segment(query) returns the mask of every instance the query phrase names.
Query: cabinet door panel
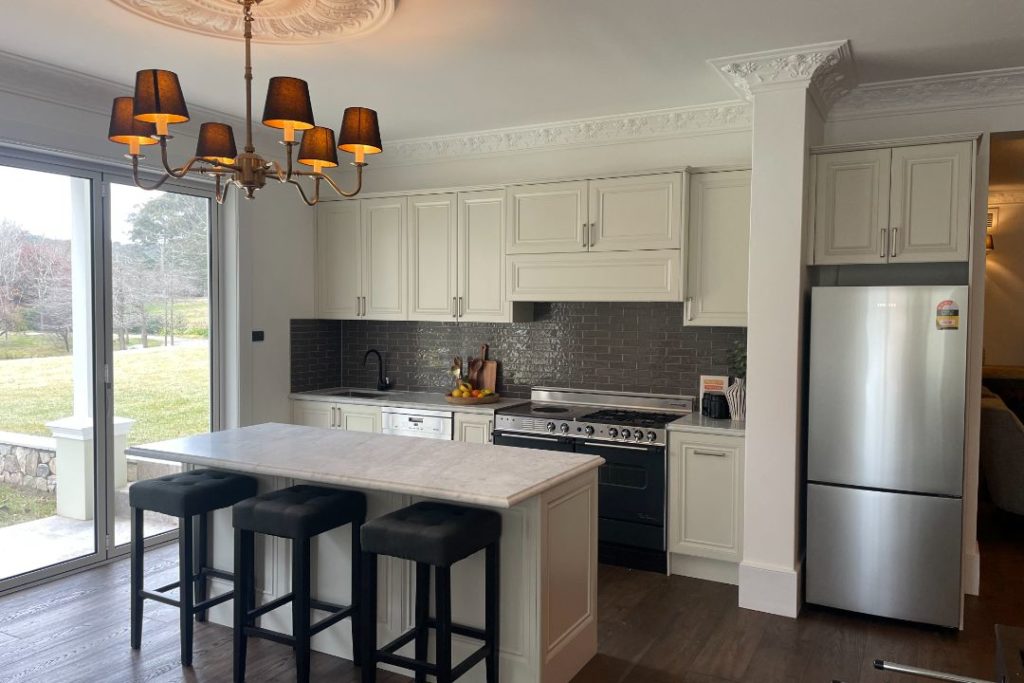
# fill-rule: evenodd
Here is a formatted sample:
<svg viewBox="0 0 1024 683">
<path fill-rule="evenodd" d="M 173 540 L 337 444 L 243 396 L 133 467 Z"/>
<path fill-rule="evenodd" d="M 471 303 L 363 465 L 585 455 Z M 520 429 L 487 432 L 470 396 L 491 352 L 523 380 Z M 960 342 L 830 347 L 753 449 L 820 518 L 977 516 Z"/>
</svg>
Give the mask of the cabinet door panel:
<svg viewBox="0 0 1024 683">
<path fill-rule="evenodd" d="M 674 173 L 637 177 L 589 181 L 589 215 L 592 226 L 589 239 L 591 251 L 614 251 L 648 249 L 666 249 L 681 248 L 680 231 L 682 211 L 682 174 Z"/>
<path fill-rule="evenodd" d="M 492 439 L 493 417 L 489 415 L 473 415 L 461 413 L 456 413 L 454 417 L 454 428 L 455 440 L 465 442 L 483 444 L 491 443 Z"/>
<path fill-rule="evenodd" d="M 687 261 L 687 308 L 686 325 L 746 326 L 747 322 L 748 251 L 750 219 L 750 171 L 698 174 L 691 177 L 688 206 L 689 213 L 685 254 Z"/>
<path fill-rule="evenodd" d="M 507 189 L 508 200 L 507 253 L 557 253 L 587 251 L 584 241 L 584 227 L 587 222 L 587 181 L 513 186 Z"/>
<path fill-rule="evenodd" d="M 681 301 L 680 271 L 681 265 L 680 250 L 651 251 L 562 254 L 537 254 L 515 255 L 509 257 L 509 296 L 512 301 L 594 301 L 598 302 L 629 301 Z"/>
<path fill-rule="evenodd" d="M 670 447 L 669 468 L 670 552 L 738 562 L 742 555 L 742 442 L 733 437 L 718 438 L 703 436 L 690 440 L 691 435 L 684 434 L 679 437 L 673 435 Z"/>
<path fill-rule="evenodd" d="M 380 433 L 382 429 L 381 409 L 377 407 L 347 404 L 339 405 L 340 412 L 340 428 L 349 431 L 376 433 Z"/>
<path fill-rule="evenodd" d="M 456 220 L 456 194 L 447 194 L 409 198 L 409 320 L 435 320 L 450 321 L 455 319 L 453 300 L 457 295 L 458 254 Z"/>
<path fill-rule="evenodd" d="M 365 306 L 365 317 L 369 319 L 388 320 L 403 320 L 407 318 L 406 219 L 406 198 L 382 199 L 366 200 L 362 201 L 364 286 Z"/>
<path fill-rule="evenodd" d="M 316 401 L 292 400 L 292 420 L 294 424 L 314 427 L 327 428 L 335 427 L 334 405 L 329 403 Z"/>
<path fill-rule="evenodd" d="M 815 201 L 814 264 L 886 263 L 885 237 L 888 224 L 891 150 L 884 149 L 818 155 L 816 160 L 817 172 Z"/>
<path fill-rule="evenodd" d="M 505 296 L 504 228 L 505 224 L 505 192 L 500 190 L 465 193 L 460 193 L 458 199 L 459 287 L 462 309 L 460 319 L 471 322 L 507 322 L 509 318 L 509 304 Z"/>
<path fill-rule="evenodd" d="M 358 297 L 362 296 L 362 255 L 360 202 L 355 201 L 324 202 L 318 206 L 317 213 L 316 307 L 318 317 L 349 319 L 359 317 Z"/>
<path fill-rule="evenodd" d="M 971 141 L 897 148 L 892 151 L 892 201 L 890 225 L 894 232 L 890 249 L 890 262 L 917 262 L 966 261 L 969 257 L 973 146 Z"/>
</svg>

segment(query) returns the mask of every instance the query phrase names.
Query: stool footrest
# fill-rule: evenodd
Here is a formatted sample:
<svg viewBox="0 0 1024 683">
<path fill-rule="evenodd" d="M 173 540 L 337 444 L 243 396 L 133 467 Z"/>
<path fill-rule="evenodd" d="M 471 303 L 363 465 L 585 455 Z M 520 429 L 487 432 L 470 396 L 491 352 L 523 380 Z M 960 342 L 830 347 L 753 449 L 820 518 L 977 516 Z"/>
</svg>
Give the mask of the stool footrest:
<svg viewBox="0 0 1024 683">
<path fill-rule="evenodd" d="M 269 640 L 292 647 L 295 643 L 294 638 L 291 636 L 257 626 L 244 626 L 243 628 L 245 635 Z"/>
<path fill-rule="evenodd" d="M 202 601 L 195 604 L 194 609 L 195 612 L 201 612 L 226 601 L 232 599 L 235 591 L 231 590 L 217 596 Z"/>
<path fill-rule="evenodd" d="M 290 592 L 267 603 L 256 609 L 249 612 L 247 616 L 251 619 L 255 619 L 268 613 L 288 603 L 294 599 L 294 592 Z"/>
<path fill-rule="evenodd" d="M 404 633 L 385 645 L 384 645 L 379 648 L 379 652 L 391 654 L 413 640 L 418 630 L 414 628 Z"/>
<path fill-rule="evenodd" d="M 413 641 L 419 629 L 413 628 L 378 649 L 376 656 L 377 661 L 409 669 L 418 673 L 433 674 L 437 673 L 436 665 L 396 654 L 396 650 Z M 485 643 L 452 669 L 452 680 L 455 680 L 489 655 L 491 651 L 491 646 Z M 452 633 L 480 640 L 486 640 L 485 633 L 482 629 L 452 623 L 451 628 Z M 426 621 L 426 628 L 437 628 L 437 618 L 429 617 Z"/>
<path fill-rule="evenodd" d="M 210 577 L 218 578 L 229 581 L 233 581 L 234 577 L 232 572 L 217 569 L 210 567 L 205 567 L 201 569 L 197 578 Z"/>
<path fill-rule="evenodd" d="M 378 651 L 375 658 L 377 662 L 389 664 L 411 670 L 417 673 L 432 674 L 436 675 L 437 671 L 436 665 L 389 652 Z"/>
<path fill-rule="evenodd" d="M 173 582 L 158 588 L 154 589 L 154 592 L 159 593 L 165 593 L 180 587 L 180 581 L 175 581 Z"/>
<path fill-rule="evenodd" d="M 335 605 L 314 600 L 310 602 L 312 608 L 322 611 L 330 612 L 331 614 L 320 621 L 310 626 L 310 635 L 313 636 L 319 633 L 325 629 L 346 618 L 355 616 L 355 609 L 351 606 L 343 606 Z"/>
<path fill-rule="evenodd" d="M 471 668 L 481 661 L 490 654 L 491 649 L 490 645 L 485 644 L 467 657 L 452 669 L 452 680 L 458 679 Z"/>
<path fill-rule="evenodd" d="M 174 607 L 180 607 L 181 605 L 180 601 L 160 593 L 144 590 L 140 590 L 138 594 L 145 599 L 150 599 Z"/>
</svg>

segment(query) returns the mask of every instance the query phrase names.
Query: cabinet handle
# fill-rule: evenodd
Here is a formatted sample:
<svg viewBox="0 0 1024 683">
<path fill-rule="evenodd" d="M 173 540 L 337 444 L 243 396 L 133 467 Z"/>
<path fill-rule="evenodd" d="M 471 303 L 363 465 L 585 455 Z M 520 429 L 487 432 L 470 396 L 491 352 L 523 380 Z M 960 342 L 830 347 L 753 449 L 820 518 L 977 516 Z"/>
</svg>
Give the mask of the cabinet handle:
<svg viewBox="0 0 1024 683">
<path fill-rule="evenodd" d="M 694 450 L 694 454 L 697 455 L 717 457 L 726 457 L 728 453 L 724 452 L 719 452 L 700 450 Z"/>
<path fill-rule="evenodd" d="M 493 420 L 488 420 L 487 425 L 486 443 L 493 443 Z"/>
<path fill-rule="evenodd" d="M 884 227 L 880 231 L 880 258 L 885 258 L 887 255 L 887 231 Z"/>
<path fill-rule="evenodd" d="M 589 246 L 592 247 L 596 245 L 596 222 L 591 222 L 589 228 L 588 232 L 589 240 Z"/>
<path fill-rule="evenodd" d="M 458 304 L 459 315 L 460 317 L 464 316 L 464 297 L 460 296 L 458 298 L 459 306 Z"/>
<path fill-rule="evenodd" d="M 361 297 L 356 295 L 355 299 L 356 303 L 356 316 L 359 317 L 361 308 L 360 306 L 361 302 Z"/>
<path fill-rule="evenodd" d="M 336 424 L 336 408 L 332 406 L 331 409 L 330 428 L 335 428 Z"/>
<path fill-rule="evenodd" d="M 687 297 L 684 302 L 685 310 L 685 315 L 686 321 L 691 322 L 693 321 L 692 313 L 692 309 L 693 297 Z"/>
<path fill-rule="evenodd" d="M 452 296 L 452 314 L 453 318 L 457 318 L 458 316 L 457 297 Z"/>
<path fill-rule="evenodd" d="M 366 298 L 364 295 L 362 298 L 361 296 L 362 304 L 362 312 L 361 314 L 364 318 L 366 315 Z"/>
<path fill-rule="evenodd" d="M 891 236 L 890 257 L 896 257 L 897 255 L 896 246 L 897 248 L 897 243 L 898 227 L 893 227 L 891 230 Z"/>
<path fill-rule="evenodd" d="M 582 225 L 582 247 L 587 248 L 589 243 L 588 223 L 584 222 Z"/>
</svg>

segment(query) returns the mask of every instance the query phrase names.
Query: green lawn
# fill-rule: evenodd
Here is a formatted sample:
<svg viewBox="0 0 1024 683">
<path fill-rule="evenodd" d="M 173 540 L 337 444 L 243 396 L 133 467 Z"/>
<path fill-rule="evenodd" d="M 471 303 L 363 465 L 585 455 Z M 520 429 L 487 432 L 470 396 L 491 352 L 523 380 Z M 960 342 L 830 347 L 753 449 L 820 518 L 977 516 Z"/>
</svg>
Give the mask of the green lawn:
<svg viewBox="0 0 1024 683">
<path fill-rule="evenodd" d="M 55 334 L 42 333 L 11 333 L 6 335 L 0 335 L 0 360 L 57 356 L 68 354 L 63 342 Z"/>
<path fill-rule="evenodd" d="M 56 498 L 51 494 L 27 490 L 3 484 L 0 484 L 0 528 L 7 526 L 51 516 L 56 513 Z"/>
<path fill-rule="evenodd" d="M 119 351 L 114 356 L 115 415 L 137 420 L 129 436 L 129 444 L 145 443 L 209 430 L 209 352 L 206 343 L 191 340 L 181 346 Z M 0 430 L 49 436 L 45 422 L 71 415 L 72 404 L 71 356 L 0 361 Z"/>
</svg>

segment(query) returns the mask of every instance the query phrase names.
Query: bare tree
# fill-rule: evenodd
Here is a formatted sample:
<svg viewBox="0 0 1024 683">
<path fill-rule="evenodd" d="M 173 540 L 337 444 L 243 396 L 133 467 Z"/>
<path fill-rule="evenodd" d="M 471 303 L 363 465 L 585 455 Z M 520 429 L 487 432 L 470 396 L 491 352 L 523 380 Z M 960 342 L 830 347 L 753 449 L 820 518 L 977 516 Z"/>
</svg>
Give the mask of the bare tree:
<svg viewBox="0 0 1024 683">
<path fill-rule="evenodd" d="M 26 270 L 26 296 L 23 302 L 34 318 L 34 326 L 38 331 L 52 333 L 62 341 L 66 351 L 71 352 L 73 317 L 71 243 L 66 240 L 34 238 L 24 248 Z"/>
<path fill-rule="evenodd" d="M 6 218 L 0 222 L 0 335 L 7 337 L 9 333 L 20 328 L 22 321 L 23 288 L 25 283 L 25 247 L 29 234 L 16 223 Z"/>
</svg>

